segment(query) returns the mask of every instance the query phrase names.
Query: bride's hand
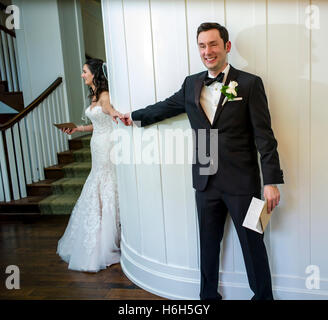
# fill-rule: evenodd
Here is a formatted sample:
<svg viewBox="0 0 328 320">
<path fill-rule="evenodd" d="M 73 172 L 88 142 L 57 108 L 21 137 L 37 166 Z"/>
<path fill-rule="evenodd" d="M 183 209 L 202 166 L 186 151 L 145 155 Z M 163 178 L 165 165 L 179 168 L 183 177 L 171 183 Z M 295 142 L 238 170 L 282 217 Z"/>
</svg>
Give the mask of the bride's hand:
<svg viewBox="0 0 328 320">
<path fill-rule="evenodd" d="M 67 128 L 62 128 L 61 130 L 62 132 L 70 135 L 80 130 L 77 129 L 79 128 L 71 128 L 73 129 Z"/>
<path fill-rule="evenodd" d="M 124 118 L 124 115 L 113 108 L 111 112 L 110 111 L 110 116 L 111 116 L 113 121 L 115 121 L 118 125 L 118 121 L 117 118 L 121 119 Z"/>
</svg>

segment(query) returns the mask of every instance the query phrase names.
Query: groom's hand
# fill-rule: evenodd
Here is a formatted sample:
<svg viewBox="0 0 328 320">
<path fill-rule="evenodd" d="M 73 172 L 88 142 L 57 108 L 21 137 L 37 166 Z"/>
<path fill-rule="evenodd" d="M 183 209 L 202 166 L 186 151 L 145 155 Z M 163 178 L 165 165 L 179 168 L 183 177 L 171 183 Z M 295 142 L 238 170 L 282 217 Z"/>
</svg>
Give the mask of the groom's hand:
<svg viewBox="0 0 328 320">
<path fill-rule="evenodd" d="M 130 113 L 126 113 L 123 118 L 120 118 L 121 121 L 127 126 L 131 126 L 133 122 L 131 118 Z"/>
<path fill-rule="evenodd" d="M 270 185 L 265 185 L 264 188 L 264 197 L 267 201 L 267 210 L 268 214 L 279 204 L 280 198 L 280 193 L 278 187 Z"/>
</svg>

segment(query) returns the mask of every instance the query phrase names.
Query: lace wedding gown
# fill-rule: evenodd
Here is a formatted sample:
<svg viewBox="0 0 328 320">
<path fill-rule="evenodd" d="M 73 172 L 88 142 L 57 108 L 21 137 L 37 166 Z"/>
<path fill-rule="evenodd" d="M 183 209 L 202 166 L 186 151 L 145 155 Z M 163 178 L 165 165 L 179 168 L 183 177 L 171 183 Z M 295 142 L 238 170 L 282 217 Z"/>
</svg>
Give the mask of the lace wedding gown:
<svg viewBox="0 0 328 320">
<path fill-rule="evenodd" d="M 65 232 L 58 243 L 57 252 L 63 260 L 69 264 L 68 269 L 80 271 L 96 272 L 120 261 L 120 228 L 118 199 L 115 167 L 111 160 L 110 155 L 113 143 L 110 140 L 110 134 L 113 128 L 113 121 L 111 117 L 103 112 L 100 106 L 89 107 L 86 110 L 85 114 L 92 121 L 93 127 L 93 132 L 90 144 L 91 149 L 92 167 L 84 185 L 80 196 L 73 210 Z"/>
</svg>

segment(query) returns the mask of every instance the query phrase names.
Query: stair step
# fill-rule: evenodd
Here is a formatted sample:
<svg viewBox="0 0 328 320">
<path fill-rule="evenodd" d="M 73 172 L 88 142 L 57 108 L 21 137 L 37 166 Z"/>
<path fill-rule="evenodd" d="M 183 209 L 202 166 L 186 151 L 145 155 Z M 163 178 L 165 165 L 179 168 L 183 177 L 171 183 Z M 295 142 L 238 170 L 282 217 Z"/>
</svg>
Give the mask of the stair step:
<svg viewBox="0 0 328 320">
<path fill-rule="evenodd" d="M 84 148 L 88 148 L 90 147 L 90 143 L 92 135 L 88 135 L 84 136 L 83 138 L 81 138 L 83 145 Z"/>
<path fill-rule="evenodd" d="M 14 109 L 19 112 L 23 110 L 24 109 L 24 105 L 23 96 L 22 92 L 0 92 L 0 101 L 6 104 Z"/>
<path fill-rule="evenodd" d="M 7 122 L 16 116 L 17 116 L 17 113 L 4 113 L 0 114 L 0 124 L 3 124 Z"/>
<path fill-rule="evenodd" d="M 52 184 L 53 195 L 54 194 L 74 194 L 78 195 L 80 194 L 85 182 L 86 178 L 82 177 L 84 178 L 65 178 L 58 180 Z"/>
<path fill-rule="evenodd" d="M 6 81 L 0 81 L 0 92 L 8 92 L 8 82 Z"/>
<path fill-rule="evenodd" d="M 91 162 L 74 162 L 74 163 L 63 166 L 63 168 L 64 174 L 66 178 L 73 177 L 82 177 L 80 178 L 86 177 L 88 176 L 91 169 Z"/>
<path fill-rule="evenodd" d="M 47 180 L 40 181 L 36 183 L 28 184 L 27 185 L 27 195 L 30 196 L 47 196 L 52 194 L 52 183 L 57 180 L 55 179 L 45 179 Z"/>
<path fill-rule="evenodd" d="M 90 162 L 91 160 L 91 155 L 90 148 L 83 148 L 75 151 L 73 151 L 73 155 L 74 161 L 79 162 Z"/>
<path fill-rule="evenodd" d="M 8 202 L 0 202 L 0 214 L 7 214 L 16 213 L 20 214 L 25 213 L 40 213 L 39 202 L 45 198 L 45 196 L 31 196 L 17 200 L 15 200 Z"/>
<path fill-rule="evenodd" d="M 85 147 L 89 147 L 91 138 L 91 134 L 90 134 L 83 136 L 79 137 L 69 140 L 69 149 L 72 150 L 77 150 Z"/>
<path fill-rule="evenodd" d="M 42 200 L 39 204 L 41 213 L 46 215 L 57 214 L 71 214 L 72 211 L 74 207 L 79 196 L 79 195 L 70 195 L 55 194 L 57 195 L 52 195 Z"/>
<path fill-rule="evenodd" d="M 45 178 L 48 179 L 59 179 L 64 177 L 64 172 L 62 168 L 63 168 L 64 164 L 59 164 L 57 165 L 45 168 L 44 170 L 45 174 Z"/>
<path fill-rule="evenodd" d="M 74 162 L 74 156 L 73 152 L 69 150 L 70 151 L 66 151 L 58 153 L 57 152 L 58 162 L 60 164 L 68 164 Z"/>
</svg>

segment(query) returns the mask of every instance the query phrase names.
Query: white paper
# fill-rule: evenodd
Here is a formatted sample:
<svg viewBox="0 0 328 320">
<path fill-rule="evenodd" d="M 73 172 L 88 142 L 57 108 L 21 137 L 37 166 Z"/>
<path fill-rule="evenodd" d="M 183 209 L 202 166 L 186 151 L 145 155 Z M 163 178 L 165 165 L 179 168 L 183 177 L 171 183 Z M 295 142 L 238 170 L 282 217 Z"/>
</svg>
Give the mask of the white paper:
<svg viewBox="0 0 328 320">
<path fill-rule="evenodd" d="M 243 223 L 243 226 L 259 233 L 263 234 L 262 226 L 260 220 L 260 216 L 264 206 L 265 203 L 266 202 L 257 198 L 253 197 L 249 207 Z"/>
</svg>

